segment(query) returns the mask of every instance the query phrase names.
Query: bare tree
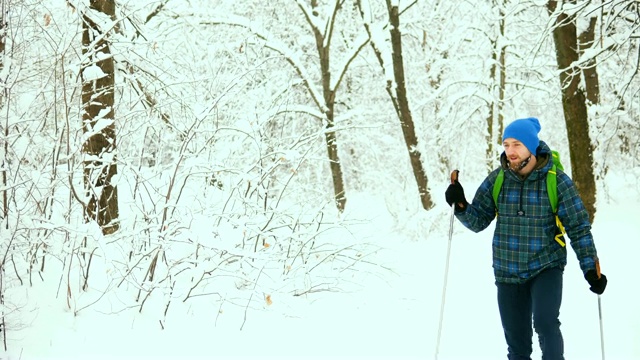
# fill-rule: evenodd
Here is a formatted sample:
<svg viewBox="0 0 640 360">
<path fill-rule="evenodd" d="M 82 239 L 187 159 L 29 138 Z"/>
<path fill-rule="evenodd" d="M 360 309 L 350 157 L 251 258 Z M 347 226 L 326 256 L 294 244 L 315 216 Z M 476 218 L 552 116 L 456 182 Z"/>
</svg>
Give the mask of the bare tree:
<svg viewBox="0 0 640 360">
<path fill-rule="evenodd" d="M 6 41 L 7 23 L 6 25 L 5 15 L 7 12 L 7 5 L 5 1 L 2 1 L 0 5 L 0 72 L 4 69 L 5 65 L 4 61 L 5 59 Z M 8 215 L 8 201 L 7 178 L 7 173 L 3 169 L 2 174 L 2 186 L 5 188 L 2 192 L 2 218 L 5 219 Z M 2 91 L 0 94 L 0 109 L 5 98 L 6 84 L 3 78 L 0 83 L 2 86 Z M 8 151 L 8 141 L 3 141 L 3 152 L 6 158 Z M 5 138 L 8 138 L 9 127 L 7 123 L 2 134 Z M 7 160 L 6 159 L 3 159 L 3 163 Z"/>
<path fill-rule="evenodd" d="M 83 29 L 82 43 L 85 60 L 81 73 L 82 77 L 83 129 L 86 138 L 83 145 L 85 190 L 88 200 L 85 209 L 86 220 L 96 220 L 105 235 L 116 232 L 119 228 L 118 218 L 119 214 L 117 188 L 110 182 L 117 173 L 116 156 L 116 138 L 114 108 L 114 61 L 110 49 L 108 34 L 117 24 L 115 14 L 115 0 L 91 0 L 89 9 L 82 15 Z M 114 22 L 101 21 L 100 12 Z"/>
<path fill-rule="evenodd" d="M 639 111 L 637 99 L 638 89 L 638 74 L 640 74 L 640 46 L 637 41 L 640 36 L 640 30 L 637 25 L 640 21 L 640 2 L 627 0 L 618 2 L 604 2 L 600 8 L 599 37 L 593 41 L 593 46 L 604 52 L 610 50 L 614 54 L 618 67 L 625 75 L 615 74 L 615 86 L 606 92 L 601 92 L 597 87 L 597 95 L 603 97 L 597 101 L 604 102 L 610 99 L 614 104 L 611 108 L 612 112 L 607 114 L 608 120 L 612 120 L 614 126 L 610 126 L 609 133 L 602 142 L 606 144 L 605 149 L 609 149 L 617 160 L 622 159 L 626 166 L 632 167 L 638 164 L 640 158 L 638 154 L 640 150 L 640 127 L 637 120 Z M 610 165 L 605 165 L 603 170 L 605 175 Z M 587 83 L 587 91 L 593 87 Z M 587 95 L 591 100 L 591 94 Z M 585 43 L 590 39 L 586 38 Z M 618 155 L 622 155 L 621 159 Z"/>
<path fill-rule="evenodd" d="M 5 261 L 7 256 L 5 255 L 0 267 L 0 306 L 3 308 L 0 311 L 0 326 L 3 330 L 3 345 L 5 352 L 7 349 L 6 325 L 5 308 L 6 307 L 5 300 Z M 6 38 L 7 24 L 5 18 L 5 14 L 7 13 L 6 2 L 2 1 L 0 4 L 0 72 L 4 71 L 5 62 Z M 3 168 L 2 173 L 2 181 L 1 185 L 6 189 L 2 191 L 2 217 L 8 229 L 8 208 L 7 171 Z M 2 161 L 2 167 L 5 168 L 6 155 L 8 152 L 8 129 L 10 127 L 5 124 L 3 134 L 5 141 L 3 141 L 3 153 L 5 157 Z M 5 98 L 6 84 L 5 79 L 0 79 L 0 83 L 2 86 L 2 90 L 0 93 L 0 109 L 4 108 L 3 103 Z"/>
<path fill-rule="evenodd" d="M 308 72 L 303 60 L 299 58 L 291 46 L 280 41 L 263 29 L 256 28 L 252 22 L 245 19 L 222 19 L 214 20 L 204 23 L 217 25 L 222 24 L 246 28 L 259 38 L 265 41 L 265 47 L 278 53 L 290 64 L 301 79 L 303 85 L 308 92 L 314 105 L 317 109 L 313 111 L 306 111 L 307 115 L 315 117 L 324 122 L 324 128 L 325 143 L 329 160 L 334 192 L 335 203 L 339 211 L 343 211 L 347 203 L 342 167 L 338 152 L 338 143 L 335 129 L 336 125 L 335 108 L 337 100 L 337 93 L 349 67 L 369 41 L 354 42 L 338 67 L 332 66 L 335 52 L 331 50 L 333 37 L 338 31 L 336 27 L 336 19 L 340 10 L 343 6 L 344 0 L 336 0 L 326 8 L 330 10 L 325 14 L 321 14 L 318 1 L 312 0 L 309 7 L 301 0 L 296 0 L 296 4 L 303 13 L 304 17 L 312 32 L 319 61 L 319 68 L 320 72 L 319 87 Z"/>
<path fill-rule="evenodd" d="M 434 205 L 428 189 L 428 178 L 422 162 L 421 155 L 418 149 L 418 140 L 407 94 L 402 47 L 402 34 L 400 30 L 400 17 L 401 13 L 397 4 L 387 0 L 386 3 L 390 27 L 391 51 L 394 81 L 388 79 L 386 85 L 386 91 L 390 98 L 400 123 L 414 176 L 416 181 L 422 206 L 426 210 L 431 209 Z M 384 72 L 385 65 L 380 43 L 376 44 L 372 39 L 372 33 L 371 24 L 367 20 L 362 1 L 358 0 L 357 4 L 365 23 L 365 28 L 369 36 L 375 54 Z M 416 3 L 415 1 L 402 11 L 405 11 Z"/>
<path fill-rule="evenodd" d="M 428 190 L 428 178 L 421 160 L 421 155 L 417 148 L 418 144 L 413 118 L 410 110 L 405 81 L 405 76 L 402 49 L 402 35 L 400 30 L 399 11 L 397 3 L 393 4 L 390 0 L 386 1 L 391 26 L 390 30 L 394 76 L 395 82 L 395 98 L 390 94 L 397 114 L 400 120 L 405 142 L 409 155 L 413 172 L 418 188 L 422 206 L 426 210 L 431 209 L 434 205 Z M 388 91 L 391 84 L 387 83 Z"/>
<path fill-rule="evenodd" d="M 334 33 L 335 19 L 341 6 L 342 0 L 336 0 L 331 14 L 326 21 L 326 26 L 323 30 L 316 25 L 316 19 L 319 13 L 315 9 L 318 5 L 316 0 L 311 1 L 311 11 L 298 0 L 297 2 L 312 30 L 315 40 L 320 63 L 321 78 L 323 101 L 323 110 L 326 121 L 325 141 L 329 159 L 336 204 L 339 211 L 343 211 L 346 205 L 347 198 L 345 193 L 343 173 L 338 152 L 338 146 L 336 134 L 334 129 L 335 123 L 335 113 L 334 113 L 337 89 L 340 82 L 332 83 L 330 63 L 331 65 L 331 41 Z"/>
<path fill-rule="evenodd" d="M 589 59 L 582 69 L 585 82 L 586 95 L 589 105 L 596 105 L 600 103 L 600 91 L 599 78 L 596 69 L 596 59 Z M 595 38 L 595 30 L 597 22 L 597 16 L 592 16 L 589 20 L 588 27 L 583 32 L 579 34 L 578 44 L 579 56 L 583 56 L 586 50 L 594 46 Z"/>
<path fill-rule="evenodd" d="M 580 85 L 582 71 L 577 67 L 579 56 L 578 38 L 575 14 L 565 12 L 562 7 L 558 8 L 558 1 L 549 1 L 547 5 L 548 11 L 555 19 L 555 24 L 553 28 L 553 38 L 555 43 L 557 60 L 562 94 L 562 103 L 568 138 L 573 179 L 590 216 L 590 220 L 593 222 L 596 210 L 595 206 L 596 192 L 593 155 L 594 149 L 589 134 L 589 122 L 587 108 L 587 100 L 584 89 Z M 569 1 L 569 3 L 575 4 L 575 0 Z"/>
<path fill-rule="evenodd" d="M 489 106 L 489 115 L 487 118 L 487 160 L 488 170 L 491 171 L 495 166 L 495 161 L 500 152 L 502 140 L 501 139 L 504 123 L 504 118 L 503 109 L 505 97 L 506 77 L 506 44 L 502 40 L 505 36 L 505 10 L 506 0 L 493 0 L 493 5 L 497 8 L 498 14 L 497 31 L 494 38 L 491 39 L 492 51 L 492 63 L 490 69 L 490 80 L 493 86 L 491 90 L 493 95 L 493 100 Z"/>
</svg>

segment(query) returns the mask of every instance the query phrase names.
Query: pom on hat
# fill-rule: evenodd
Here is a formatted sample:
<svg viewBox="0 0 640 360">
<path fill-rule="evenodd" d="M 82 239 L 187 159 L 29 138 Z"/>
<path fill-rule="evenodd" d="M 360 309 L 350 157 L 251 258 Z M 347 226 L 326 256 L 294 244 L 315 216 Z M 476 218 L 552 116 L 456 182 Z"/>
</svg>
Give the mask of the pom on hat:
<svg viewBox="0 0 640 360">
<path fill-rule="evenodd" d="M 509 138 L 513 138 L 523 143 L 525 146 L 532 154 L 536 155 L 536 151 L 540 141 L 538 136 L 541 126 L 538 119 L 533 117 L 528 118 L 518 119 L 508 125 L 503 132 L 503 141 Z"/>
</svg>

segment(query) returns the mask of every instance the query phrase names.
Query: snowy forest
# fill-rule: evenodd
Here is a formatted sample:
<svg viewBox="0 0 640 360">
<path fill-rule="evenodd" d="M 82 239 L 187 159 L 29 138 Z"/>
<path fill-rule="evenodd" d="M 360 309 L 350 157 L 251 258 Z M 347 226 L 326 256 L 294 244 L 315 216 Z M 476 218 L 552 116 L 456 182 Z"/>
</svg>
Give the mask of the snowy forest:
<svg viewBox="0 0 640 360">
<path fill-rule="evenodd" d="M 20 344 L 18 333 L 30 327 L 29 315 L 35 308 L 50 307 L 76 318 L 96 309 L 130 317 L 142 315 L 159 330 L 176 326 L 185 314 L 201 314 L 196 308 L 215 309 L 210 323 L 227 321 L 240 328 L 251 319 L 251 312 L 271 306 L 278 296 L 307 297 L 340 291 L 344 278 L 387 271 L 375 258 L 378 247 L 359 241 L 354 228 L 366 226 L 366 219 L 347 216 L 364 194 L 373 194 L 393 217 L 395 231 L 410 231 L 417 242 L 446 227 L 448 210 L 443 198 L 450 171 L 459 168 L 462 184 L 480 181 L 499 164 L 502 128 L 516 118 L 536 116 L 543 126 L 539 137 L 561 153 L 566 170 L 573 178 L 593 220 L 599 218 L 598 205 L 609 198 L 608 178 L 640 177 L 640 79 L 640 3 L 633 0 L 479 0 L 473 1 L 405 0 L 0 0 L 0 162 L 0 324 L 4 351 Z"/>
</svg>

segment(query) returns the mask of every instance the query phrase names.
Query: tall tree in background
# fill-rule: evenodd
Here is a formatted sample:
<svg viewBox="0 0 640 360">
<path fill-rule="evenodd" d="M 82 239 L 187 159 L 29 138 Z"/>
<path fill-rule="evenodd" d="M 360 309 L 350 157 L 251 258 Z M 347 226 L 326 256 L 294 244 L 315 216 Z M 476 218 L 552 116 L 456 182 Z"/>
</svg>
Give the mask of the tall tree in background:
<svg viewBox="0 0 640 360">
<path fill-rule="evenodd" d="M 335 33 L 341 34 L 336 27 L 336 19 L 344 4 L 345 0 L 335 0 L 326 6 L 315 0 L 310 0 L 310 7 L 304 0 L 296 0 L 296 4 L 302 12 L 306 22 L 311 29 L 319 62 L 320 83 L 318 88 L 312 76 L 308 72 L 303 59 L 298 56 L 299 50 L 293 49 L 290 41 L 285 42 L 280 41 L 263 29 L 256 27 L 253 21 L 245 18 L 217 19 L 203 23 L 217 25 L 222 24 L 242 27 L 248 29 L 265 42 L 264 46 L 282 55 L 289 64 L 293 67 L 309 94 L 314 105 L 319 111 L 312 112 L 306 111 L 306 114 L 316 117 L 322 120 L 325 126 L 324 133 L 334 191 L 335 204 L 340 212 L 344 210 L 347 202 L 341 161 L 339 156 L 338 145 L 335 128 L 336 124 L 335 108 L 338 90 L 351 64 L 369 40 L 351 43 L 345 41 L 350 47 L 345 59 L 341 59 L 340 67 L 331 67 L 336 52 L 331 50 Z M 323 10 L 328 13 L 322 15 Z"/>
<path fill-rule="evenodd" d="M 8 148 L 8 118 L 5 124 L 4 123 L 2 136 L 4 137 L 2 153 L 4 155 L 2 161 L 2 181 L 0 185 L 5 189 L 2 192 L 2 211 L 0 213 L 7 229 L 9 228 L 8 213 L 7 167 L 6 167 Z M 6 53 L 5 55 L 6 45 L 7 21 L 5 18 L 7 11 L 6 1 L 0 1 L 0 73 L 4 72 Z M 3 334 L 3 338 L 4 350 L 6 351 L 7 347 L 5 307 L 6 307 L 5 300 L 5 261 L 1 261 L 0 266 L 0 326 L 4 329 Z M 0 80 L 0 84 L 2 88 L 0 91 L 0 109 L 4 109 L 4 101 L 6 97 L 7 85 L 6 87 L 6 77 Z"/>
<path fill-rule="evenodd" d="M 496 160 L 500 153 L 502 133 L 504 125 L 504 118 L 503 109 L 505 97 L 506 77 L 506 57 L 505 28 L 505 10 L 506 0 L 493 0 L 494 8 L 497 8 L 498 14 L 497 30 L 493 38 L 490 39 L 492 47 L 492 63 L 490 69 L 490 74 L 492 101 L 489 107 L 489 114 L 487 118 L 487 159 L 488 171 L 494 170 Z"/>
<path fill-rule="evenodd" d="M 392 84 L 387 83 L 387 89 L 392 100 L 396 113 L 399 117 L 405 142 L 409 155 L 414 177 L 418 186 L 419 194 L 423 208 L 427 210 L 431 209 L 434 205 L 428 189 L 428 179 L 421 159 L 421 155 L 418 149 L 418 141 L 407 95 L 402 47 L 402 35 L 400 30 L 399 11 L 397 2 L 386 0 L 390 25 L 390 33 L 392 49 L 392 55 L 395 86 L 395 98 L 390 88 Z"/>
<path fill-rule="evenodd" d="M 336 93 L 342 77 L 348 66 L 346 66 L 338 76 L 338 81 L 332 82 L 331 63 L 331 51 L 332 37 L 334 33 L 335 19 L 343 1 L 337 0 L 334 3 L 332 12 L 328 18 L 319 22 L 319 13 L 316 9 L 319 3 L 315 0 L 311 1 L 311 11 L 298 0 L 297 2 L 312 30 L 315 40 L 320 63 L 321 78 L 323 102 L 322 106 L 326 122 L 325 138 L 327 151 L 329 159 L 336 204 L 339 211 L 343 211 L 346 205 L 347 198 L 345 192 L 343 173 L 338 151 L 338 145 L 335 130 L 333 129 L 335 125 L 335 112 Z M 326 26 L 322 29 L 317 26 L 319 23 Z"/>
<path fill-rule="evenodd" d="M 409 104 L 407 93 L 402 47 L 402 34 L 400 30 L 400 11 L 397 3 L 387 0 L 386 2 L 390 27 L 391 50 L 393 75 L 394 82 L 387 79 L 386 90 L 390 98 L 397 116 L 400 122 L 414 177 L 416 181 L 422 206 L 426 210 L 431 209 L 434 205 L 430 194 L 428 190 L 428 179 L 422 162 L 421 155 L 418 149 L 418 140 L 416 134 L 415 126 Z M 372 30 L 361 0 L 357 3 L 372 45 L 375 54 L 383 70 L 386 70 L 382 51 L 372 38 Z M 409 7 L 415 4 L 414 1 Z"/>
<path fill-rule="evenodd" d="M 116 138 L 114 112 L 114 60 L 111 53 L 108 38 L 109 31 L 113 29 L 115 23 L 101 21 L 105 16 L 115 22 L 115 0 L 90 0 L 90 9 L 82 14 L 83 28 L 82 38 L 84 61 L 81 72 L 82 78 L 83 127 L 85 138 L 83 145 L 85 190 L 88 200 L 85 210 L 85 220 L 96 220 L 104 234 L 111 234 L 119 229 L 118 217 L 119 213 L 117 188 L 110 182 L 117 172 L 116 157 Z"/>
<path fill-rule="evenodd" d="M 599 78 L 596 69 L 596 59 L 590 59 L 582 68 L 582 73 L 584 77 L 586 93 L 586 98 L 588 102 L 588 105 L 596 105 L 600 103 L 600 91 Z M 579 56 L 583 55 L 585 51 L 595 45 L 595 30 L 597 22 L 597 16 L 593 16 L 589 18 L 589 23 L 586 29 L 579 34 L 578 44 Z"/>
<path fill-rule="evenodd" d="M 553 31 L 553 37 L 556 49 L 556 57 L 560 72 L 559 77 L 561 86 L 563 110 L 566 124 L 572 172 L 572 177 L 586 207 L 592 223 L 595 216 L 596 187 L 595 183 L 593 153 L 594 149 L 589 134 L 589 124 L 587 108 L 587 100 L 584 90 L 580 84 L 582 71 L 576 66 L 579 56 L 578 38 L 575 14 L 565 12 L 562 6 L 558 8 L 558 1 L 549 1 L 547 5 L 548 11 L 555 20 Z M 575 4 L 576 0 L 572 0 L 567 3 Z"/>
<path fill-rule="evenodd" d="M 7 6 L 5 1 L 2 1 L 0 5 L 0 73 L 4 71 L 6 54 L 5 55 L 6 43 L 7 24 L 4 16 L 7 14 Z M 6 220 L 8 213 L 8 193 L 7 174 L 6 170 L 2 170 L 2 181 L 1 185 L 5 188 L 2 192 L 2 218 Z M 0 93 L 0 110 L 3 106 L 3 105 L 7 89 L 5 79 L 0 79 L 0 85 L 2 85 L 2 89 Z M 8 148 L 8 142 L 3 140 L 3 151 L 4 157 L 2 160 L 2 166 L 4 169 L 4 165 L 7 160 Z M 3 135 L 7 140 L 9 128 L 8 121 L 3 128 Z"/>
</svg>

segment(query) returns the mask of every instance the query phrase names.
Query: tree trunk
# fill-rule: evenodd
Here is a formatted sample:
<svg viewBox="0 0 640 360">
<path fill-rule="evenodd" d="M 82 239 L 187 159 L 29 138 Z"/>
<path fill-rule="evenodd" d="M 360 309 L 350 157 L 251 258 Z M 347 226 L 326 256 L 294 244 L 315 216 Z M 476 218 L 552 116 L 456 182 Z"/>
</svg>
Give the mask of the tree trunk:
<svg viewBox="0 0 640 360">
<path fill-rule="evenodd" d="M 7 11 L 5 1 L 2 1 L 0 12 L 0 73 L 4 70 L 6 54 L 5 55 L 6 45 L 6 32 L 8 31 L 5 18 Z M 4 189 L 2 192 L 2 217 L 8 229 L 8 196 L 7 170 L 2 170 L 2 186 Z M 3 156 L 2 163 L 4 169 L 7 156 L 9 149 L 9 141 L 3 141 Z M 6 89 L 4 86 L 0 94 L 0 108 L 3 108 Z M 3 135 L 5 139 L 9 139 L 9 131 L 8 120 L 4 127 Z"/>
<path fill-rule="evenodd" d="M 505 18 L 504 7 L 494 3 L 499 9 L 498 33 L 495 39 L 491 40 L 493 49 L 492 58 L 493 62 L 490 71 L 490 77 L 493 85 L 492 94 L 496 96 L 490 105 L 489 114 L 487 121 L 487 167 L 489 172 L 493 170 L 499 161 L 498 157 L 501 152 L 502 139 L 502 135 L 504 124 L 504 116 L 502 111 L 505 97 L 506 77 L 506 46 L 499 39 L 505 37 Z"/>
<path fill-rule="evenodd" d="M 599 81 L 598 74 L 596 70 L 596 62 L 594 58 L 586 63 L 582 69 L 585 81 L 586 97 L 590 105 L 594 105 L 599 104 L 600 100 L 599 85 Z M 592 17 L 589 22 L 589 26 L 587 28 L 579 37 L 579 47 L 580 55 L 582 55 L 586 49 L 590 48 L 594 45 L 595 35 L 595 29 L 597 21 L 597 17 Z"/>
<path fill-rule="evenodd" d="M 325 105 L 325 116 L 327 121 L 325 135 L 326 146 L 329 159 L 336 205 L 341 213 L 345 208 L 347 200 L 345 193 L 344 182 L 341 164 L 338 153 L 338 149 L 336 133 L 333 129 L 335 122 L 334 114 L 336 89 L 331 89 L 330 50 L 330 37 L 327 41 L 324 37 L 332 35 L 332 28 L 328 29 L 327 34 L 323 35 L 317 28 L 313 27 L 317 49 L 320 59 L 323 97 Z M 336 2 L 333 16 L 334 20 L 336 13 L 340 6 Z M 312 7 L 316 7 L 317 3 L 312 0 Z M 329 26 L 333 27 L 333 20 Z"/>
<path fill-rule="evenodd" d="M 326 90 L 323 86 L 325 102 L 327 107 L 326 117 L 327 121 L 326 127 L 325 138 L 331 173 L 334 190 L 334 194 L 336 205 L 339 211 L 342 212 L 345 208 L 347 200 L 345 195 L 344 182 L 341 164 L 338 153 L 338 150 L 336 134 L 332 129 L 335 125 L 334 118 L 334 109 L 335 103 L 334 96 L 334 92 L 330 90 Z M 326 77 L 331 75 L 327 72 Z"/>
<path fill-rule="evenodd" d="M 391 27 L 390 32 L 392 48 L 392 55 L 396 94 L 397 101 L 394 104 L 400 121 L 407 150 L 409 154 L 412 170 L 418 187 L 421 204 L 425 210 L 431 209 L 434 205 L 428 190 L 428 179 L 421 160 L 421 155 L 417 148 L 418 142 L 407 96 L 403 61 L 401 33 L 399 27 L 399 12 L 397 4 L 392 6 L 389 0 L 387 0 L 387 5 Z M 387 89 L 390 94 L 392 89 Z"/>
<path fill-rule="evenodd" d="M 573 179 L 589 214 L 592 223 L 596 212 L 595 206 L 596 192 L 595 179 L 593 169 L 593 148 L 589 135 L 589 126 L 585 92 L 580 86 L 580 80 L 581 72 L 571 67 L 578 59 L 578 42 L 575 18 L 571 18 L 565 13 L 561 13 L 557 17 L 553 31 L 558 67 L 561 71 L 559 76 L 561 85 L 563 109 L 567 130 Z M 557 1 L 549 1 L 547 5 L 550 13 L 555 13 L 557 6 Z"/>
<path fill-rule="evenodd" d="M 95 220 L 101 228 L 104 234 L 111 234 L 119 229 L 118 218 L 119 214 L 117 188 L 110 182 L 117 172 L 116 157 L 116 136 L 114 118 L 114 61 L 111 54 L 106 30 L 102 28 L 92 20 L 91 14 L 85 13 L 83 17 L 83 54 L 86 58 L 82 71 L 83 130 L 87 138 L 82 148 L 84 159 L 84 179 L 85 189 L 88 200 L 85 210 L 85 221 Z M 98 11 L 115 20 L 115 0 L 91 0 L 89 12 Z"/>
</svg>

